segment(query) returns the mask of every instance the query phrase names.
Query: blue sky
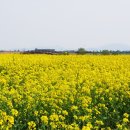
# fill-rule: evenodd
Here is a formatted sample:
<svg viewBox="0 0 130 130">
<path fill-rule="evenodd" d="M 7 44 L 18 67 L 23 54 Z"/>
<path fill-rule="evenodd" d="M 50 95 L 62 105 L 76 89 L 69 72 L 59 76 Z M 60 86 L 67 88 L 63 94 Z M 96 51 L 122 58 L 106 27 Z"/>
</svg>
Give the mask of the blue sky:
<svg viewBox="0 0 130 130">
<path fill-rule="evenodd" d="M 116 49 L 125 50 L 130 50 L 130 0 L 0 0 L 0 49 L 22 49 L 45 48 L 54 48 L 58 50 L 61 49 L 76 49 L 80 47 L 83 47 L 87 49 L 107 49 L 118 50 Z"/>
</svg>

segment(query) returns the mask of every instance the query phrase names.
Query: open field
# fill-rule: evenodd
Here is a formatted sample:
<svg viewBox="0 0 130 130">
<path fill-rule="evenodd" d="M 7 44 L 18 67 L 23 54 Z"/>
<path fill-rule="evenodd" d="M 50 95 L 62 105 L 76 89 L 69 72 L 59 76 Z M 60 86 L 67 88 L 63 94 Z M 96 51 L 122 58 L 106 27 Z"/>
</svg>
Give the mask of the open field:
<svg viewBox="0 0 130 130">
<path fill-rule="evenodd" d="M 130 129 L 130 70 L 130 55 L 107 56 L 71 55 L 64 56 L 62 55 L 36 55 L 4 54 L 0 54 L 0 130 L 45 130 L 53 130 L 57 129 L 66 130 L 93 130 L 102 128 L 102 130 L 107 130 L 114 129 L 125 130 Z"/>
</svg>

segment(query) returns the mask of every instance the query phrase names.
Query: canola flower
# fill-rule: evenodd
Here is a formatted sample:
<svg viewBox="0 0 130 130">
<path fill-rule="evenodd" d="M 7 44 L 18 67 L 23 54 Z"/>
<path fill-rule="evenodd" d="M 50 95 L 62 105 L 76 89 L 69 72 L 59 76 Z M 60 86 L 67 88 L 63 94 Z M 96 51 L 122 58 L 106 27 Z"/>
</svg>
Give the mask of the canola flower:
<svg viewBox="0 0 130 130">
<path fill-rule="evenodd" d="M 64 130 L 93 130 L 97 129 L 106 130 L 111 130 L 115 129 L 120 130 L 125 130 L 130 129 L 130 70 L 130 56 L 128 55 L 107 56 L 77 55 L 34 55 L 12 54 L 0 54 L 0 130 L 45 130 L 55 130 L 59 129 Z"/>
<path fill-rule="evenodd" d="M 43 116 L 42 115 L 41 120 L 43 123 L 43 124 L 48 125 L 48 117 L 47 116 Z"/>
<path fill-rule="evenodd" d="M 36 130 L 36 125 L 34 121 L 30 121 L 29 123 L 28 121 L 28 129 L 31 130 Z"/>
</svg>

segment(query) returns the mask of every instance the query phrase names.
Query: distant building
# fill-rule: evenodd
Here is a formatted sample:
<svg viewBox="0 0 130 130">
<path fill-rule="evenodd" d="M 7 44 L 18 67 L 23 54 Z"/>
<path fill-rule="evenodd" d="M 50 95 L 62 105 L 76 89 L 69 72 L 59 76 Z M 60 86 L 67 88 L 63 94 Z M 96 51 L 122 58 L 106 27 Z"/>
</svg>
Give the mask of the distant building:
<svg viewBox="0 0 130 130">
<path fill-rule="evenodd" d="M 55 53 L 55 49 L 38 49 L 36 48 L 35 50 L 31 50 L 25 51 L 22 53 L 31 54 L 51 54 Z"/>
<path fill-rule="evenodd" d="M 37 49 L 37 48 L 33 51 L 36 53 L 55 53 L 55 49 Z"/>
</svg>

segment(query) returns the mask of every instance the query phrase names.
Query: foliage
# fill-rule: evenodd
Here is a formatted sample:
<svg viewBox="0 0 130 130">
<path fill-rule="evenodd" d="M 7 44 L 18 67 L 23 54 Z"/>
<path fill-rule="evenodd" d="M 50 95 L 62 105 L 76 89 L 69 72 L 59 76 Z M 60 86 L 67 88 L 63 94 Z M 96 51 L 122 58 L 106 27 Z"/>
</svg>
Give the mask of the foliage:
<svg viewBox="0 0 130 130">
<path fill-rule="evenodd" d="M 79 54 L 86 54 L 86 52 L 85 48 L 79 48 L 77 52 Z"/>
<path fill-rule="evenodd" d="M 103 50 L 102 49 L 101 54 L 106 55 L 110 55 L 112 53 L 108 50 Z"/>
</svg>

